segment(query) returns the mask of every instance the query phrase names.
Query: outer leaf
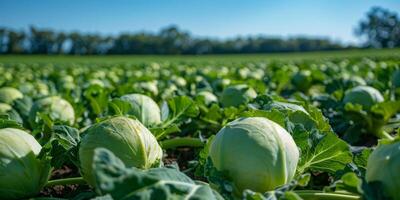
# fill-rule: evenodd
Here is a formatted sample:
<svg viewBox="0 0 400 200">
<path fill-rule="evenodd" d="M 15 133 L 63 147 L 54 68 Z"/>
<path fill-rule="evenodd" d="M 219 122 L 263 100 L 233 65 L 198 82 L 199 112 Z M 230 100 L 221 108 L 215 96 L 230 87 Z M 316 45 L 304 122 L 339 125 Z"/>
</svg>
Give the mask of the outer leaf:
<svg viewBox="0 0 400 200">
<path fill-rule="evenodd" d="M 22 125 L 23 124 L 21 124 L 14 120 L 10 119 L 9 118 L 7 115 L 0 115 L 0 129 L 3 128 L 11 128 L 24 129 Z"/>
<path fill-rule="evenodd" d="M 96 115 L 100 115 L 102 113 L 107 109 L 108 101 L 108 91 L 102 87 L 98 85 L 91 85 L 90 87 L 85 90 L 84 95 L 87 100 L 88 100 L 93 111 Z"/>
<path fill-rule="evenodd" d="M 358 152 L 354 153 L 354 158 L 353 160 L 357 167 L 363 169 L 365 171 L 366 169 L 368 158 L 372 151 L 373 150 L 369 148 L 365 148 L 360 152 Z"/>
<path fill-rule="evenodd" d="M 154 135 L 159 139 L 164 137 L 171 133 L 178 132 L 180 131 L 179 126 L 182 122 L 183 123 L 186 119 L 198 116 L 200 112 L 199 108 L 193 100 L 186 96 L 179 96 L 171 99 L 166 103 L 165 101 L 161 108 L 161 117 L 163 121 L 160 125 L 152 128 L 151 130 Z"/>
<path fill-rule="evenodd" d="M 113 100 L 109 102 L 109 106 L 113 109 L 113 113 L 117 115 L 126 115 L 131 107 L 131 105 L 127 102 L 123 100 L 119 99 L 113 99 Z"/>
<path fill-rule="evenodd" d="M 44 146 L 49 152 L 49 154 L 51 157 L 51 165 L 57 168 L 60 167 L 66 163 L 71 162 L 77 166 L 78 166 L 78 144 L 80 141 L 79 131 L 75 128 L 64 125 L 57 125 L 53 127 L 53 137 L 48 145 Z"/>
<path fill-rule="evenodd" d="M 96 189 L 101 194 L 109 194 L 115 199 L 197 199 L 223 199 L 207 185 L 200 185 L 196 184 L 188 177 L 176 169 L 168 168 L 154 168 L 147 171 L 143 171 L 135 168 L 126 168 L 122 162 L 108 150 L 103 148 L 99 148 L 95 150 L 94 161 L 94 170 L 96 173 Z"/>
<path fill-rule="evenodd" d="M 302 174 L 308 169 L 333 173 L 338 170 L 343 169 L 346 165 L 352 161 L 352 156 L 349 150 L 347 143 L 338 138 L 334 133 L 330 132 L 326 133 L 322 135 L 317 132 L 314 132 L 309 135 L 309 137 L 305 136 L 306 132 L 294 132 L 294 138 L 296 142 L 301 150 L 301 158 L 297 170 L 298 174 Z"/>
<path fill-rule="evenodd" d="M 400 110 L 400 101 L 390 101 L 388 102 L 383 102 L 375 105 L 371 108 L 371 112 L 374 113 L 374 117 L 376 115 L 381 115 L 383 119 L 383 121 L 387 122 L 390 118 Z"/>
<path fill-rule="evenodd" d="M 186 96 L 178 96 L 168 101 L 168 116 L 166 122 L 163 123 L 168 124 L 170 124 L 183 119 L 185 117 L 196 117 L 199 113 L 199 109 L 196 104 L 193 100 Z M 166 108 L 163 106 L 162 110 L 164 111 Z"/>
<path fill-rule="evenodd" d="M 277 110 L 273 109 L 273 110 L 266 111 L 262 110 L 253 110 L 247 111 L 241 114 L 242 117 L 264 117 L 269 119 L 277 123 L 283 127 L 285 126 L 287 118 L 286 120 L 285 115 Z"/>
</svg>

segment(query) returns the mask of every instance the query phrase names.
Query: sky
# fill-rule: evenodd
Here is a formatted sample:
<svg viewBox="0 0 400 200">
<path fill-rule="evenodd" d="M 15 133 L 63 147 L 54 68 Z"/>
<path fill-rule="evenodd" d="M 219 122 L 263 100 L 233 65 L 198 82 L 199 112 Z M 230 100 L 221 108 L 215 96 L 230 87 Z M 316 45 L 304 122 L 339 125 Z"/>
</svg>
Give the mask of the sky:
<svg viewBox="0 0 400 200">
<path fill-rule="evenodd" d="M 59 31 L 79 31 L 88 33 L 115 34 L 123 32 L 133 32 L 144 31 L 155 32 L 169 25 L 176 25 L 180 28 L 189 32 L 193 35 L 201 37 L 208 37 L 224 39 L 238 36 L 263 35 L 288 37 L 295 36 L 309 36 L 328 37 L 333 40 L 345 43 L 357 43 L 361 42 L 354 34 L 354 29 L 360 20 L 365 17 L 365 13 L 373 6 L 380 6 L 391 10 L 400 13 L 400 0 L 280 0 L 276 1 L 270 0 L 142 0 L 13 0 L 0 0 L 0 26 L 18 29 L 25 29 L 32 25 L 41 28 L 49 28 Z"/>
</svg>

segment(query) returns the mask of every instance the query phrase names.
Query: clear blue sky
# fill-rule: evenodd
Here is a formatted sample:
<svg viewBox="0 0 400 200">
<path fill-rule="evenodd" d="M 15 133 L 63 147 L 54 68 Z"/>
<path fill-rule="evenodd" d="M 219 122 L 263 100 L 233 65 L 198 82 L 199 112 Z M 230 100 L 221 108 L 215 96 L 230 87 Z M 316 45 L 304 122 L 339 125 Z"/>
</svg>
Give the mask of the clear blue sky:
<svg viewBox="0 0 400 200">
<path fill-rule="evenodd" d="M 391 9 L 393 11 L 400 12 L 400 0 L 279 0 L 275 1 L 269 0 L 137 0 L 22 0 L 0 0 L 0 26 L 22 29 L 32 25 L 39 27 L 67 31 L 78 30 L 84 32 L 94 32 L 106 34 L 116 34 L 122 32 L 150 31 L 154 32 L 168 25 L 175 24 L 197 36 L 204 36 L 220 38 L 261 34 L 279 36 L 293 36 L 297 35 L 318 36 L 326 36 L 332 39 L 347 42 L 357 42 L 358 40 L 353 34 L 353 29 L 371 6 L 380 6 Z"/>
</svg>

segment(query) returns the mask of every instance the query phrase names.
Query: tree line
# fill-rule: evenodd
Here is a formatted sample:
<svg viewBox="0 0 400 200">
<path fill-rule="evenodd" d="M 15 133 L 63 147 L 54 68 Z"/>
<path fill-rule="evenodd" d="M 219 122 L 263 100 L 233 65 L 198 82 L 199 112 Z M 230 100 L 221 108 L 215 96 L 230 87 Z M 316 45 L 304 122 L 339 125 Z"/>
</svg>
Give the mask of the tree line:
<svg viewBox="0 0 400 200">
<path fill-rule="evenodd" d="M 49 29 L 41 29 L 34 27 L 30 27 L 28 31 L 20 31 L 4 28 L 0 28 L 0 53 L 5 54 L 64 54 L 83 55 L 106 54 L 210 54 L 233 53 L 253 53 L 276 52 L 308 51 L 342 49 L 342 45 L 323 38 L 317 38 L 297 37 L 285 39 L 281 38 L 273 38 L 264 36 L 254 37 L 239 37 L 227 40 L 221 40 L 206 38 L 196 38 L 174 26 L 169 26 L 156 33 L 124 33 L 117 36 L 104 36 L 96 34 L 85 34 L 77 32 L 68 33 L 60 32 L 56 32 Z"/>
<path fill-rule="evenodd" d="M 54 31 L 50 29 L 37 28 L 32 26 L 27 30 L 16 30 L 8 28 L 0 28 L 0 54 L 64 54 L 79 55 L 124 54 L 192 54 L 255 53 L 288 52 L 320 51 L 327 50 L 336 50 L 346 48 L 355 48 L 324 38 L 296 37 L 287 38 L 263 36 L 243 37 L 239 37 L 231 39 L 222 40 L 207 38 L 197 38 L 185 31 L 181 30 L 176 26 L 170 26 L 162 29 L 156 33 L 143 32 L 135 33 L 123 33 L 116 36 L 106 36 L 97 34 L 74 32 L 67 33 Z M 359 26 L 356 30 L 356 34 L 366 40 L 365 47 L 396 47 L 400 46 L 400 21 L 396 13 L 377 7 L 373 7 L 367 14 L 367 18 L 360 22 Z"/>
</svg>

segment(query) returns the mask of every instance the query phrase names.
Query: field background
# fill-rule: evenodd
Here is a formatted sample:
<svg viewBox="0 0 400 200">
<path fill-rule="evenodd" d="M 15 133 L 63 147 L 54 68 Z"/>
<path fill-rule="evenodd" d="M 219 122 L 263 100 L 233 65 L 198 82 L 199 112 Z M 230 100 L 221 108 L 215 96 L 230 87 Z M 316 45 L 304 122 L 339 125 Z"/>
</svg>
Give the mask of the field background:
<svg viewBox="0 0 400 200">
<path fill-rule="evenodd" d="M 116 55 L 86 56 L 60 55 L 61 56 L 49 55 L 0 55 L 0 63 L 79 63 L 99 63 L 97 64 L 106 63 L 136 63 L 159 62 L 187 62 L 194 63 L 192 62 L 201 63 L 236 63 L 255 62 L 273 60 L 310 60 L 344 58 L 378 57 L 381 58 L 400 59 L 400 48 L 395 49 L 379 49 L 357 50 L 326 51 L 318 52 L 292 53 L 251 54 L 242 54 L 220 55 L 161 55 L 126 55 L 114 56 Z"/>
</svg>

